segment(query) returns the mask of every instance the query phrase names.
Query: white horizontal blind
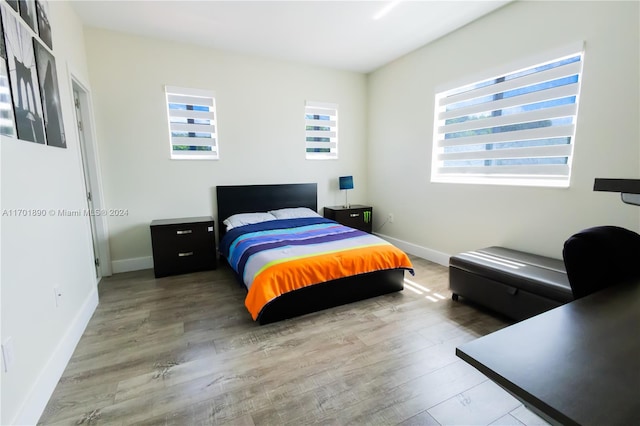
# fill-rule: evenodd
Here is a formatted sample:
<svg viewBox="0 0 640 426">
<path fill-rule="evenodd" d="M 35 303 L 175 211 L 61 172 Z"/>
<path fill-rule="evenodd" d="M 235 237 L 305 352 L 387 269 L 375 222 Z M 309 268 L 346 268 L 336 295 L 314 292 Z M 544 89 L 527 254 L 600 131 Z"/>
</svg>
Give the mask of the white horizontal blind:
<svg viewBox="0 0 640 426">
<path fill-rule="evenodd" d="M 580 47 L 569 54 L 511 72 L 436 94 L 434 137 L 434 147 L 431 178 L 433 182 L 488 183 L 568 187 L 569 182 L 580 89 L 583 55 Z"/>
<path fill-rule="evenodd" d="M 338 159 L 338 105 L 335 104 L 307 101 L 305 107 L 305 137 L 306 159 Z"/>
<path fill-rule="evenodd" d="M 216 117 L 215 97 L 213 92 L 203 90 L 165 86 L 170 137 L 170 151 L 171 159 L 219 159 Z"/>
</svg>

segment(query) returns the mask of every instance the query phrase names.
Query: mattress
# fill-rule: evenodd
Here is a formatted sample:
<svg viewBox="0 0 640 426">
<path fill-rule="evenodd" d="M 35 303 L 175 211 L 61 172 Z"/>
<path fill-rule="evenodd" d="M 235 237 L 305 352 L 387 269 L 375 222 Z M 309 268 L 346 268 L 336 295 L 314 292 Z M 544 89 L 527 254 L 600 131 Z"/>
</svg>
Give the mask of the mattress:
<svg viewBox="0 0 640 426">
<path fill-rule="evenodd" d="M 281 295 L 308 286 L 350 276 L 382 270 L 401 269 L 414 273 L 411 262 L 405 253 L 386 241 L 374 235 L 342 225 L 326 218 L 314 217 L 276 220 L 237 227 L 230 230 L 225 234 L 220 243 L 220 251 L 245 285 L 248 292 L 244 303 L 255 321 L 266 304 Z"/>
</svg>

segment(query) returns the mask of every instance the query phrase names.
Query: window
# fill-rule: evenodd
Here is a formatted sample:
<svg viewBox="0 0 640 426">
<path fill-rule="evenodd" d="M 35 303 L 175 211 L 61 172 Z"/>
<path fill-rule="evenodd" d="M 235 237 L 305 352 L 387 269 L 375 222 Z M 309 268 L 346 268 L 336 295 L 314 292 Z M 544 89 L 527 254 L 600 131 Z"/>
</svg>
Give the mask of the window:
<svg viewBox="0 0 640 426">
<path fill-rule="evenodd" d="M 531 62 L 526 67 L 510 67 L 512 71 L 499 74 L 495 77 L 437 93 L 435 97 L 435 119 L 431 182 L 500 184 L 568 187 L 569 183 L 583 61 L 582 44 L 552 54 L 532 67 Z"/>
<path fill-rule="evenodd" d="M 306 159 L 338 159 L 338 104 L 333 104 L 307 101 L 305 108 L 305 122 L 306 128 L 305 133 Z"/>
<path fill-rule="evenodd" d="M 216 117 L 215 99 L 212 91 L 165 86 L 170 136 L 170 159 L 219 159 Z"/>
</svg>

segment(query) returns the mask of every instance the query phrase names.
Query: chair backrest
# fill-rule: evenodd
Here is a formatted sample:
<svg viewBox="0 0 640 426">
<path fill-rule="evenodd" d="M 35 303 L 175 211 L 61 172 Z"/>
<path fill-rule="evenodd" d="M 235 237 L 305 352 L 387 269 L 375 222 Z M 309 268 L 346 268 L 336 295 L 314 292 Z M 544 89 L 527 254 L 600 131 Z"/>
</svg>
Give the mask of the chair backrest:
<svg viewBox="0 0 640 426">
<path fill-rule="evenodd" d="M 601 289 L 621 283 L 640 280 L 640 235 L 627 229 L 614 226 L 599 226 L 580 231 L 569 238 L 564 244 L 563 257 L 570 285 L 575 299 L 581 298 Z"/>
</svg>

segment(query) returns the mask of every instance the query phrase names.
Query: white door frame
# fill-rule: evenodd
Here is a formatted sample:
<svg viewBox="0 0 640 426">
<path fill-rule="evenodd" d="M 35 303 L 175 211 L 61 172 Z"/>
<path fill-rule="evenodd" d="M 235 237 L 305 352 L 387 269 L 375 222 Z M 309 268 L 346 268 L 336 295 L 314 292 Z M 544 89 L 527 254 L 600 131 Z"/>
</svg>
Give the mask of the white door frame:
<svg viewBox="0 0 640 426">
<path fill-rule="evenodd" d="M 73 91 L 77 91 L 80 103 L 80 109 L 82 113 L 82 129 L 76 128 L 83 136 L 86 162 L 84 163 L 92 192 L 93 209 L 98 210 L 106 210 L 103 194 L 103 189 L 96 134 L 91 95 L 88 85 L 83 83 L 73 72 L 69 71 L 69 75 L 71 94 L 71 100 L 75 99 Z M 99 277 L 112 275 L 111 260 L 109 246 L 109 237 L 107 217 L 103 215 L 95 216 L 95 235 L 93 235 L 96 245 L 98 258 L 100 262 L 98 270 Z M 79 155 L 80 161 L 84 161 L 80 146 Z M 74 119 L 77 124 L 77 119 L 74 107 Z M 80 139 L 78 134 L 78 144 Z"/>
</svg>

